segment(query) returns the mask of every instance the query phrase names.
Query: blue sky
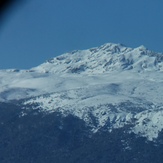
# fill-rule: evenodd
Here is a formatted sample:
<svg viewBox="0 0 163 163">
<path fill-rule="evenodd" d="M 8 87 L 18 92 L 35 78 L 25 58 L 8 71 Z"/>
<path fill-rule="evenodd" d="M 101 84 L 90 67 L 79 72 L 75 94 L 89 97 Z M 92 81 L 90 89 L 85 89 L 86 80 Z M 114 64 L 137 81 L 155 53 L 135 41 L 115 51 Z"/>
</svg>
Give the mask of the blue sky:
<svg viewBox="0 0 163 163">
<path fill-rule="evenodd" d="M 163 52 L 163 1 L 157 0 L 81 0 L 29 0 L 26 3 L 21 5 L 10 13 L 3 24 L 0 29 L 0 69 L 15 68 L 27 69 L 38 65 L 49 59 L 66 52 L 77 49 L 85 49 L 101 45 L 108 42 L 119 43 L 125 44 L 126 46 L 135 47 L 142 45 L 146 46 L 149 49 L 159 52 Z"/>
</svg>

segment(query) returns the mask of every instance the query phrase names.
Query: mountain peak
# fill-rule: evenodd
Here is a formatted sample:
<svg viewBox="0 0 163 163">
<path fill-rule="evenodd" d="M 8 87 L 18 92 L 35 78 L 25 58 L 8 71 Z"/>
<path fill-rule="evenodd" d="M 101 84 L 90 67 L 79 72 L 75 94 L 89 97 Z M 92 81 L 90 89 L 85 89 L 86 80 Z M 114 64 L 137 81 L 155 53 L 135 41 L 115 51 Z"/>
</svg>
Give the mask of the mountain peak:
<svg viewBox="0 0 163 163">
<path fill-rule="evenodd" d="M 108 130 L 110 132 L 116 128 L 121 128 L 126 126 L 130 126 L 129 130 L 134 133 L 147 138 L 150 140 L 156 139 L 163 128 L 163 104 L 162 100 L 163 92 L 163 86 L 162 88 L 163 78 L 162 74 L 163 68 L 163 55 L 158 53 L 153 52 L 142 46 L 135 48 L 130 48 L 120 44 L 107 43 L 101 46 L 85 50 L 77 50 L 54 58 L 44 63 L 39 66 L 27 71 L 16 70 L 0 71 L 0 76 L 1 80 L 0 85 L 0 101 L 8 102 L 12 100 L 21 99 L 18 103 L 22 102 L 23 108 L 39 109 L 39 111 L 58 112 L 65 116 L 72 115 L 81 119 L 88 125 L 93 133 L 94 133 L 103 128 Z M 26 113 L 22 111 L 22 117 Z"/>
<path fill-rule="evenodd" d="M 100 45 L 100 49 L 102 49 L 108 51 L 112 51 L 112 53 L 114 53 L 123 52 L 124 50 L 124 49 L 128 48 L 124 45 L 119 43 L 118 44 L 114 43 L 107 43 L 105 44 L 101 46 Z"/>
<path fill-rule="evenodd" d="M 67 53 L 64 54 L 47 61 L 47 62 L 42 64 L 39 66 L 32 69 L 32 70 L 41 72 L 60 73 L 73 73 L 82 74 L 80 73 L 86 74 L 107 73 L 111 71 L 121 71 L 130 70 L 138 72 L 147 71 L 161 71 L 163 68 L 163 55 L 158 53 L 152 52 L 142 45 L 136 48 L 129 48 L 122 44 L 107 43 L 99 47 L 92 48 L 85 50 L 78 50 Z"/>
<path fill-rule="evenodd" d="M 143 45 L 139 45 L 141 46 L 137 47 L 137 49 L 142 50 L 140 51 L 149 50 Z"/>
</svg>

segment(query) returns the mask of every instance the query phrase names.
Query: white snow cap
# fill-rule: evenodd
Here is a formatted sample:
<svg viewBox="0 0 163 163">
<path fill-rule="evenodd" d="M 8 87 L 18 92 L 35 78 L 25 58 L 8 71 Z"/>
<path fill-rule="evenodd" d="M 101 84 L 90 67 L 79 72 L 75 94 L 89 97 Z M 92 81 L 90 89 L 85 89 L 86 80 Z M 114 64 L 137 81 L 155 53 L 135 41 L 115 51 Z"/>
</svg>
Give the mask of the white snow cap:
<svg viewBox="0 0 163 163">
<path fill-rule="evenodd" d="M 40 72 L 61 73 L 67 73 L 88 74 L 93 74 L 109 72 L 114 71 L 119 71 L 130 70 L 139 72 L 148 71 L 162 71 L 163 69 L 163 55 L 158 53 L 153 52 L 149 50 L 143 46 L 140 46 L 134 49 L 135 48 L 130 48 L 120 44 L 107 43 L 99 47 L 97 47 L 85 50 L 78 50 L 63 54 L 63 55 L 56 57 L 44 63 L 39 66 L 32 69 L 32 70 Z"/>
</svg>

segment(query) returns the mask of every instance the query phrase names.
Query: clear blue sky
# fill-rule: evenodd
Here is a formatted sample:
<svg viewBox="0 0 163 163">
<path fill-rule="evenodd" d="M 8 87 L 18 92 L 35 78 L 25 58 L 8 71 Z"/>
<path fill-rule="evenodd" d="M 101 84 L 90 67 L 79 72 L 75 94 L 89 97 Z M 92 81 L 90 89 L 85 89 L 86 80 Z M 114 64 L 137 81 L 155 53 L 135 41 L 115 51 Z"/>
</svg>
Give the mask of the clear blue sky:
<svg viewBox="0 0 163 163">
<path fill-rule="evenodd" d="M 163 1 L 159 0 L 28 0 L 28 2 L 15 9 L 7 18 L 0 30 L 0 69 L 15 68 L 27 69 L 38 65 L 46 60 L 66 52 L 77 49 L 85 49 L 101 45 L 108 42 L 121 43 L 131 47 L 136 47 L 140 45 L 144 45 L 149 49 L 160 52 L 163 52 Z"/>
</svg>

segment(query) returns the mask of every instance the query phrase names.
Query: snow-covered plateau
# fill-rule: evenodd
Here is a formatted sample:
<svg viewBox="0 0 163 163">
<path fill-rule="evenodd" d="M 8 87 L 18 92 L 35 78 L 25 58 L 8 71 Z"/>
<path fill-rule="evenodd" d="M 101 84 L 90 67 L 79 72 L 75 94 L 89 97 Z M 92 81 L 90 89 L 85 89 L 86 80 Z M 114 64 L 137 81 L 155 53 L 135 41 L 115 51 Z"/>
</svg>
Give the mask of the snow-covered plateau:
<svg viewBox="0 0 163 163">
<path fill-rule="evenodd" d="M 163 54 L 154 52 L 149 50 L 143 46 L 135 48 L 129 48 L 120 44 L 107 43 L 99 47 L 93 48 L 86 50 L 79 50 L 64 54 L 47 61 L 39 66 L 26 70 L 17 70 L 13 69 L 5 70 L 0 70 L 0 100 L 7 102 L 13 100 L 23 99 L 23 105 L 28 107 L 33 105 L 33 109 L 39 109 L 46 112 L 60 112 L 64 116 L 71 114 L 85 121 L 87 125 L 91 127 L 92 132 L 96 132 L 103 127 L 107 128 L 110 133 L 113 129 L 123 127 L 126 125 L 131 125 L 130 131 L 141 136 L 145 137 L 149 140 L 155 140 L 160 132 L 163 128 Z M 22 117 L 24 115 L 22 110 Z"/>
</svg>

